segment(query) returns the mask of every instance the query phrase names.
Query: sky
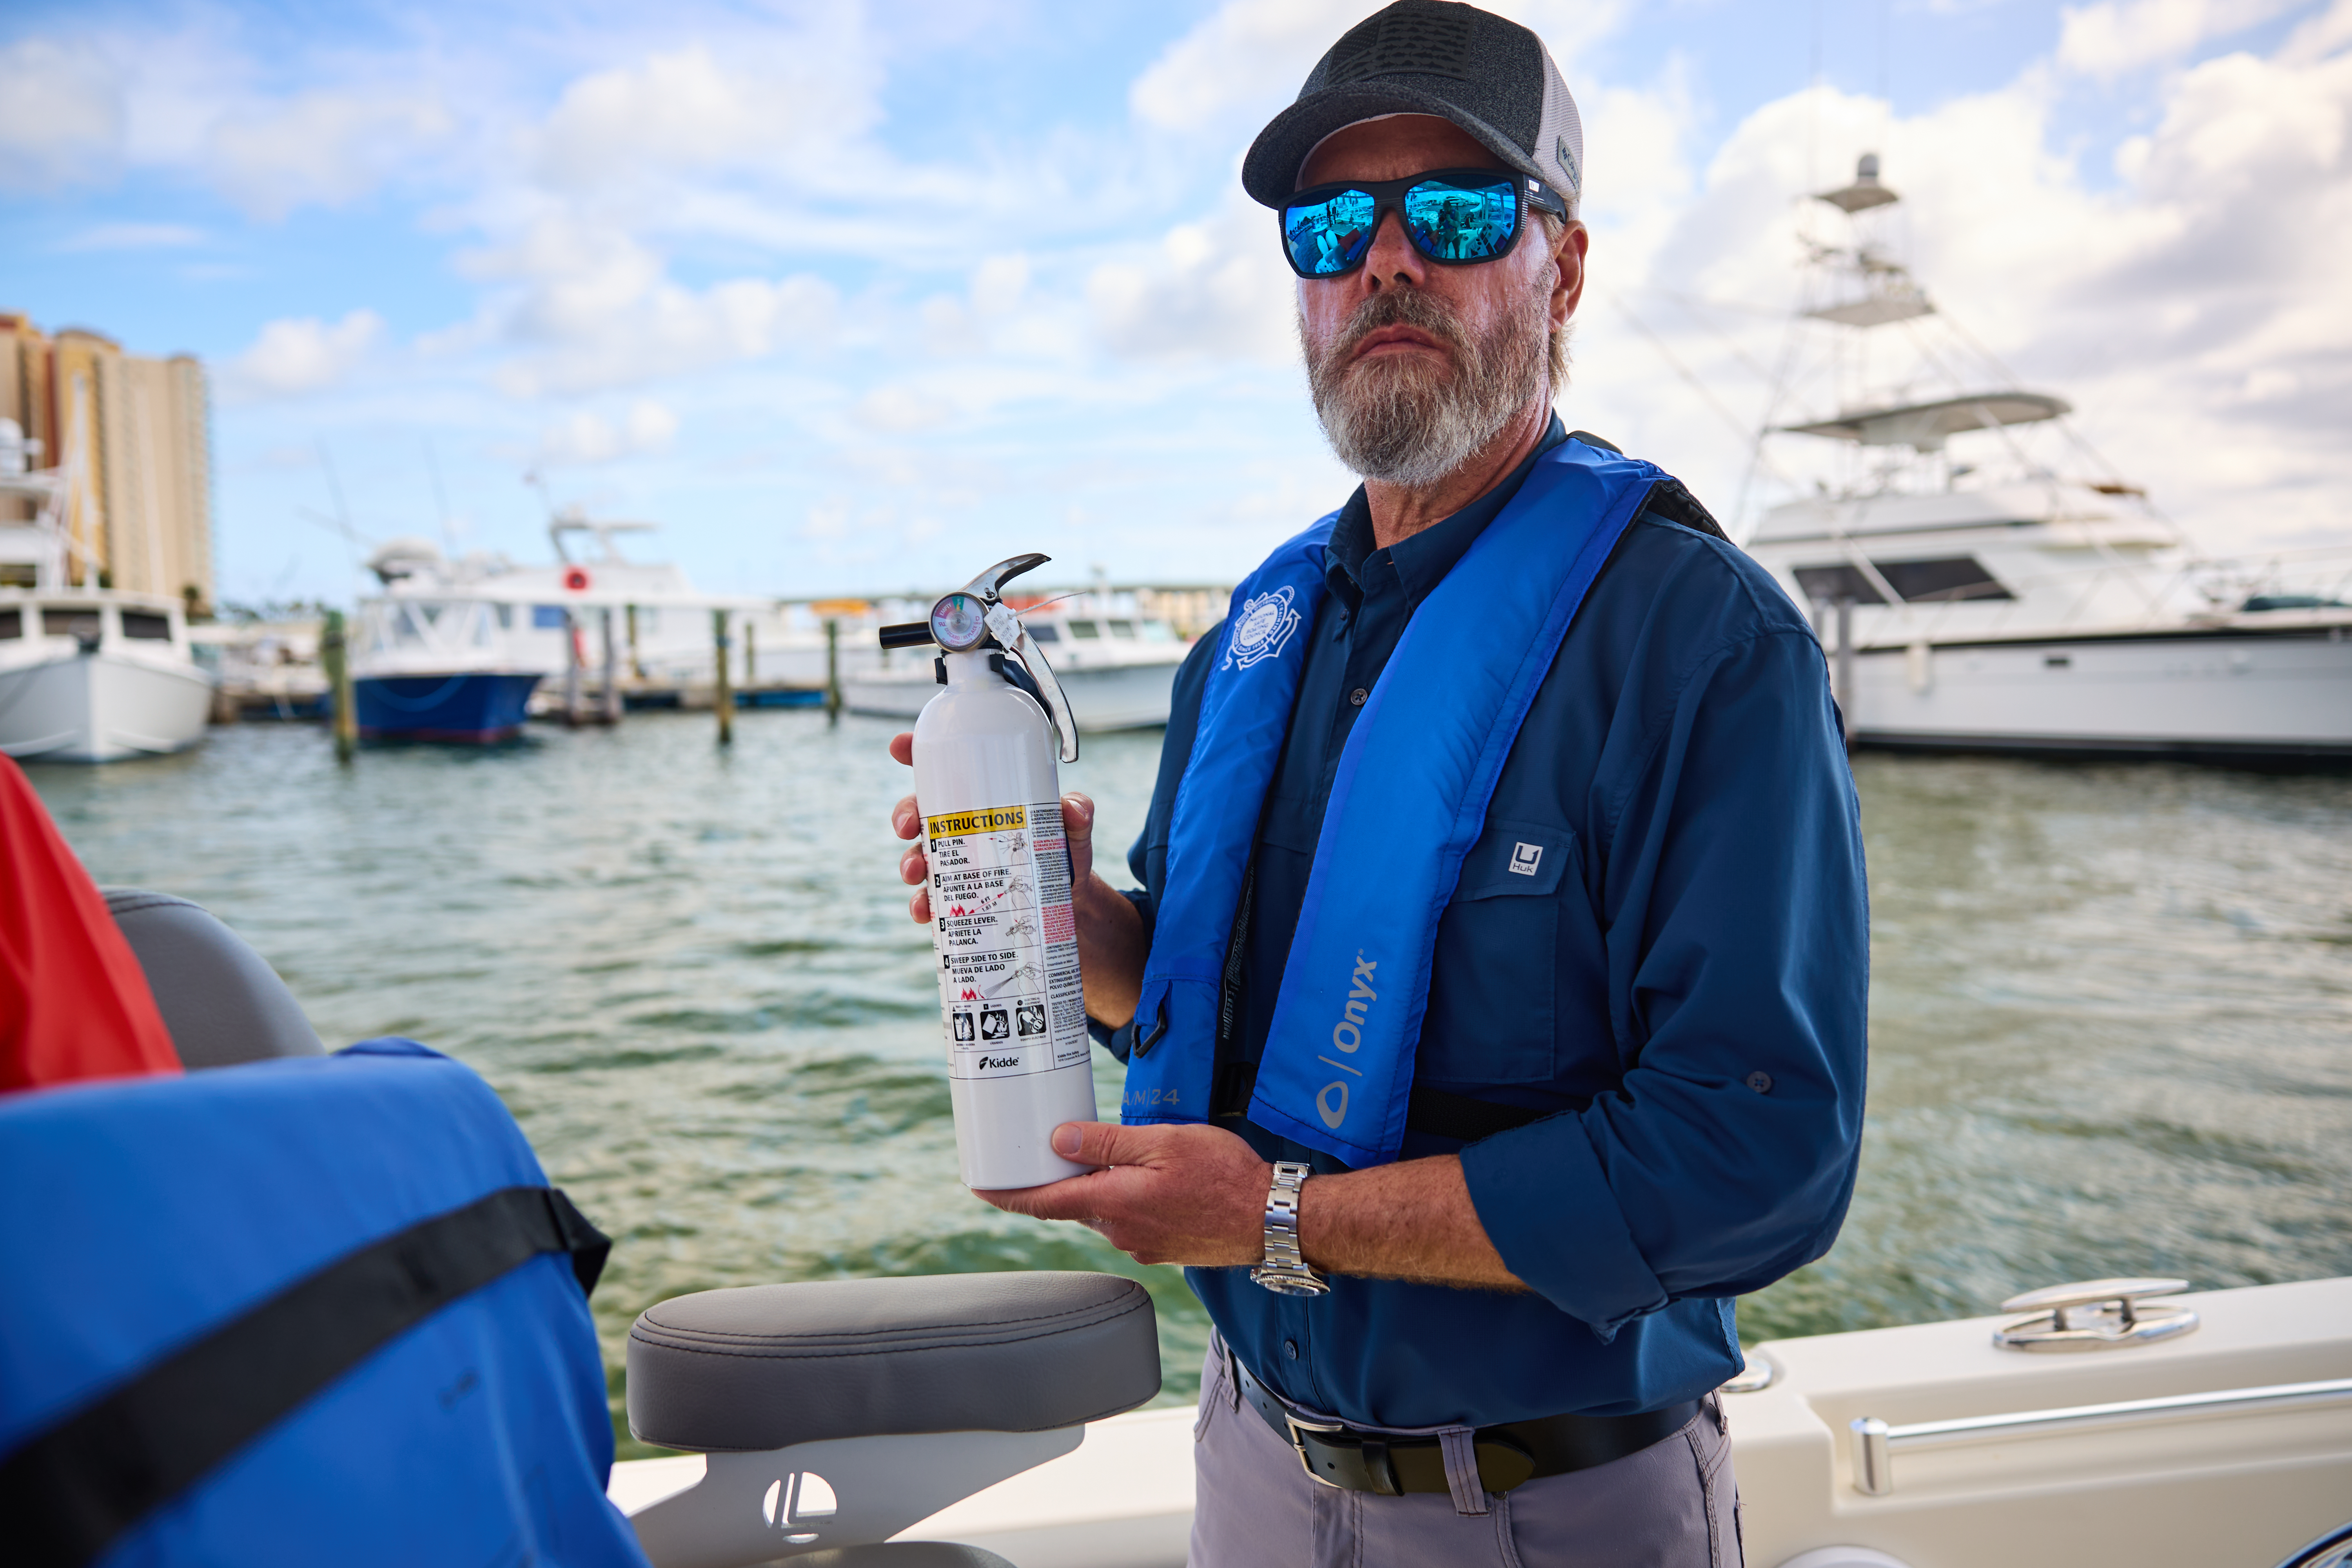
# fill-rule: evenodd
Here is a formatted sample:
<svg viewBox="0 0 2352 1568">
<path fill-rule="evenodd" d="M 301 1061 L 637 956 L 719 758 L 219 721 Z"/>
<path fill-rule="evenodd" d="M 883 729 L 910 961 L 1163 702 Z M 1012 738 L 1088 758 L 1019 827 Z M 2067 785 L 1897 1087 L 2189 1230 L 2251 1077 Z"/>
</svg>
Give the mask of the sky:
<svg viewBox="0 0 2352 1568">
<path fill-rule="evenodd" d="M 195 353 L 212 374 L 220 597 L 246 603 L 356 594 L 358 550 L 327 525 L 340 492 L 355 529 L 544 561 L 549 503 L 663 525 L 644 554 L 677 560 L 702 586 L 790 595 L 936 591 L 1010 553 L 1045 550 L 1051 581 L 1228 582 L 1349 492 L 1307 405 L 1274 221 L 1237 188 L 1242 152 L 1369 0 L 932 0 L 551 5 L 10 0 L 0 11 L 0 309 L 103 331 L 137 353 Z M 1903 201 L 1892 233 L 1940 311 L 2024 384 L 2067 398 L 2087 447 L 2215 554 L 2334 544 L 2352 539 L 2352 0 L 1520 0 L 1496 5 L 1546 37 L 1584 112 L 1592 256 L 1561 416 L 1681 476 L 1737 531 L 1804 478 L 1801 458 L 1755 467 L 1754 428 L 1789 415 L 1780 354 L 1819 192 L 1874 151 Z"/>
</svg>

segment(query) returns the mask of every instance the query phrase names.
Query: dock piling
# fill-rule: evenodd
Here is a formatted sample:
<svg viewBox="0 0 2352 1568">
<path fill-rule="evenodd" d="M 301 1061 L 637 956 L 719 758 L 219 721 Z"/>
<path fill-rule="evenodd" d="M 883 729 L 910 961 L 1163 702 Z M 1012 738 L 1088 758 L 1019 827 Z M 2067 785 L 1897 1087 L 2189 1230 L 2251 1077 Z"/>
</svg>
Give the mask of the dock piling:
<svg viewBox="0 0 2352 1568">
<path fill-rule="evenodd" d="M 347 766 L 355 755 L 357 731 L 355 700 L 349 665 L 345 621 L 341 611 L 331 609 L 326 612 L 320 644 L 320 661 L 329 684 L 331 709 L 331 724 L 337 762 Z"/>
<path fill-rule="evenodd" d="M 721 608 L 712 611 L 714 633 L 714 707 L 718 720 L 718 743 L 723 747 L 731 746 L 733 700 L 730 679 L 730 644 L 728 610 Z"/>
<path fill-rule="evenodd" d="M 603 685 L 601 696 L 602 721 L 608 725 L 618 724 L 622 718 L 623 705 L 618 676 L 618 658 L 614 612 L 609 606 L 602 610 L 603 661 Z"/>
<path fill-rule="evenodd" d="M 564 611 L 564 625 L 567 652 L 563 714 L 565 725 L 575 729 L 583 721 L 583 654 L 579 616 L 575 611 L 568 607 Z"/>
<path fill-rule="evenodd" d="M 837 726 L 842 704 L 839 673 L 839 620 L 829 616 L 824 622 L 826 640 L 826 672 L 825 702 L 829 727 Z"/>
</svg>

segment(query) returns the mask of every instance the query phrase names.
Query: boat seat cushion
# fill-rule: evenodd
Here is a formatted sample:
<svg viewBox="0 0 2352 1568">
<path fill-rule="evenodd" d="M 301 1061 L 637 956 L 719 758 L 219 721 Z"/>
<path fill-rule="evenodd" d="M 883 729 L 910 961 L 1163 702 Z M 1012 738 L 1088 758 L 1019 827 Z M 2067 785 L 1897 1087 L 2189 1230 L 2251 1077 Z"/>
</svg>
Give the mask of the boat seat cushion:
<svg viewBox="0 0 2352 1568">
<path fill-rule="evenodd" d="M 108 907 L 140 963 L 182 1065 L 192 1070 L 272 1058 L 323 1056 L 324 1047 L 289 989 L 260 954 L 201 906 L 171 895 L 133 889 L 104 889 Z"/>
<path fill-rule="evenodd" d="M 1042 1431 L 1092 1421 L 1140 1405 L 1158 1393 L 1160 1379 L 1154 1312 L 1148 1293 L 1134 1280 L 1097 1273 L 1037 1271 L 818 1281 L 702 1291 L 659 1303 L 636 1319 L 627 1344 L 627 1405 L 631 1430 L 644 1442 L 693 1452 L 763 1451 L 821 1439 L 971 1430 Z"/>
</svg>

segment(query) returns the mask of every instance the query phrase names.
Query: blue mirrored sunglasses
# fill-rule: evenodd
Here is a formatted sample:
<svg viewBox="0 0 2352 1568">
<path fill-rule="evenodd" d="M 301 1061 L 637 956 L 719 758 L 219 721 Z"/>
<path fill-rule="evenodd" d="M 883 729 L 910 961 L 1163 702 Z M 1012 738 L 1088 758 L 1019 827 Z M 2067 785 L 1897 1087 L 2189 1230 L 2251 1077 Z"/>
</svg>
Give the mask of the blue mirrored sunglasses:
<svg viewBox="0 0 2352 1568">
<path fill-rule="evenodd" d="M 1565 200 L 1541 182 L 1503 170 L 1438 170 L 1394 182 L 1328 184 L 1295 193 L 1277 213 L 1285 254 L 1294 271 L 1302 278 L 1327 279 L 1345 275 L 1361 265 L 1371 246 L 1383 211 L 1395 211 L 1411 243 L 1424 258 L 1441 265 L 1475 265 L 1507 255 L 1517 240 L 1528 205 L 1565 219 Z"/>
</svg>

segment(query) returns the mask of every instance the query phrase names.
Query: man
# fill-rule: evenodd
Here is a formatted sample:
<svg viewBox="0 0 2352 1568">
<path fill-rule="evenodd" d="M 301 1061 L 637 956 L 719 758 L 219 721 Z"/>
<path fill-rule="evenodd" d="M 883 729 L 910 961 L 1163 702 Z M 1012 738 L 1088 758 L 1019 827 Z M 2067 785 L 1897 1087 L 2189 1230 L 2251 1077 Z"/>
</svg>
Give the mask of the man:
<svg viewBox="0 0 2352 1568">
<path fill-rule="evenodd" d="M 1193 1564 L 1738 1564 L 1740 1546 L 1718 1385 L 1740 1367 L 1731 1301 L 1827 1251 L 1851 1193 L 1861 1124 L 1867 950 L 1858 814 L 1821 653 L 1800 613 L 1675 481 L 1551 416 L 1589 241 L 1575 216 L 1583 150 L 1573 100 L 1533 33 L 1466 5 L 1401 0 L 1344 35 L 1247 155 L 1244 188 L 1280 214 L 1312 396 L 1333 448 L 1365 481 L 1346 505 L 1269 557 L 1180 672 L 1153 805 L 1130 862 L 1144 891 L 1124 897 L 1091 873 L 1091 804 L 1067 799 L 1088 1014 L 1129 1068 L 1123 1125 L 1068 1124 L 1055 1146 L 1097 1173 L 1029 1191 L 982 1194 L 1012 1211 L 1088 1224 L 1142 1262 L 1181 1262 L 1217 1325 L 1202 1392 Z M 1455 257 L 1444 215 L 1465 195 L 1487 216 Z M 911 799 L 895 816 L 902 837 L 919 830 Z"/>
</svg>

